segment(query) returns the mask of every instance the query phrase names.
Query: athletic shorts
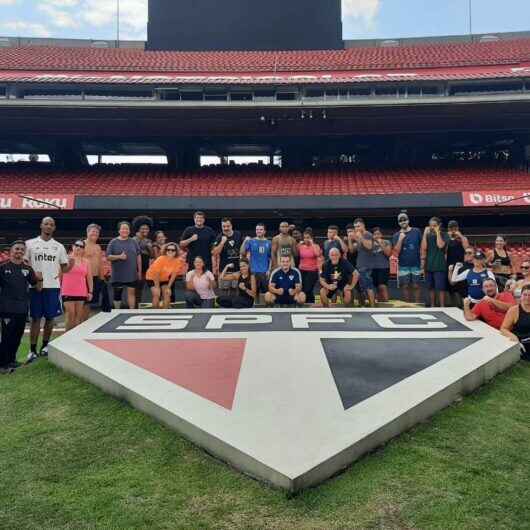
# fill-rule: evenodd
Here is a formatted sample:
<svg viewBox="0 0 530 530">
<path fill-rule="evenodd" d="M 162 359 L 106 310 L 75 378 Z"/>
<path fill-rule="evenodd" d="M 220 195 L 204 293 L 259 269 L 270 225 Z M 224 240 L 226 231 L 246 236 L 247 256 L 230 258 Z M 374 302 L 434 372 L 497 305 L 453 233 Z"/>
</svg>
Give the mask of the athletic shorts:
<svg viewBox="0 0 530 530">
<path fill-rule="evenodd" d="M 85 302 L 87 301 L 87 297 L 75 296 L 63 296 L 62 299 L 63 303 L 70 302 Z"/>
<path fill-rule="evenodd" d="M 60 291 L 60 288 L 45 288 L 40 291 L 33 289 L 31 290 L 30 303 L 30 315 L 32 319 L 37 320 L 44 318 L 47 320 L 52 320 L 63 314 L 63 310 Z"/>
<path fill-rule="evenodd" d="M 155 285 L 154 281 L 150 280 L 146 280 L 147 285 L 151 288 L 155 286 Z M 168 281 L 166 282 L 159 282 L 160 287 L 167 286 L 169 282 Z"/>
<path fill-rule="evenodd" d="M 359 284 L 362 291 L 374 290 L 374 282 L 372 276 L 372 269 L 366 269 L 362 268 L 358 269 L 359 277 Z"/>
<path fill-rule="evenodd" d="M 260 293 L 264 294 L 264 293 L 268 292 L 269 280 L 267 273 L 255 273 L 256 284 L 257 288 L 257 293 Z"/>
<path fill-rule="evenodd" d="M 114 282 L 112 283 L 112 287 L 116 289 L 123 288 L 135 288 L 138 286 L 138 282 L 136 281 L 132 282 Z"/>
<path fill-rule="evenodd" d="M 422 271 L 420 267 L 400 267 L 398 272 L 398 276 L 400 285 L 418 285 L 421 280 Z"/>
<path fill-rule="evenodd" d="M 287 294 L 286 296 L 285 294 L 280 296 L 276 294 L 276 297 L 275 304 L 280 305 L 292 305 L 296 304 L 296 302 L 293 296 Z"/>
<path fill-rule="evenodd" d="M 373 282 L 375 286 L 376 287 L 383 286 L 381 285 L 387 286 L 389 282 L 389 269 L 373 269 L 372 272 L 372 276 Z"/>
<path fill-rule="evenodd" d="M 447 285 L 448 281 L 446 272 L 426 272 L 425 278 L 429 290 L 441 291 L 445 291 L 447 289 Z"/>
</svg>

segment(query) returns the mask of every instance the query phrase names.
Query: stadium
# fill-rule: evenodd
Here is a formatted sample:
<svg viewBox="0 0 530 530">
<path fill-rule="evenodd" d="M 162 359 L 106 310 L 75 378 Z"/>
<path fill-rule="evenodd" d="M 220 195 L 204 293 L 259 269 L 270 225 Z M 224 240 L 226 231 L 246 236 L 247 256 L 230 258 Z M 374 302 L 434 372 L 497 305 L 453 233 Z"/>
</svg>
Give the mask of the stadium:
<svg viewBox="0 0 530 530">
<path fill-rule="evenodd" d="M 370 231 L 377 225 L 389 240 L 399 230 L 398 215 L 404 212 L 421 231 L 433 216 L 457 223 L 478 254 L 492 254 L 498 233 L 507 239 L 514 279 L 520 279 L 530 255 L 530 31 L 441 36 L 344 40 L 340 0 L 330 0 L 325 14 L 318 0 L 257 2 L 200 0 L 176 10 L 172 1 L 149 0 L 148 40 L 0 36 L 0 262 L 9 263 L 13 242 L 34 239 L 43 216 L 54 216 L 59 243 L 74 248 L 91 223 L 100 224 L 103 248 L 117 235 L 116 222 L 146 215 L 173 241 L 181 241 L 197 210 L 206 212 L 206 223 L 217 231 L 227 217 L 244 236 L 254 236 L 257 223 L 264 223 L 271 238 L 282 220 L 301 230 L 311 227 L 316 242 L 323 243 L 329 225 L 344 227 L 360 216 Z M 50 343 L 50 363 L 40 360 L 0 380 L 0 422 L 6 426 L 5 446 L 0 445 L 7 467 L 0 475 L 10 508 L 0 510 L 1 528 L 430 528 L 528 528 L 528 448 L 528 366 L 517 347 L 484 323 L 465 321 L 461 310 L 391 302 L 374 309 L 340 307 L 338 296 L 331 309 L 278 307 L 243 310 L 185 309 L 178 293 L 176 309 L 133 309 L 99 313 Z M 390 258 L 392 297 L 397 296 L 398 254 Z M 18 360 L 34 349 L 24 338 Z"/>
</svg>

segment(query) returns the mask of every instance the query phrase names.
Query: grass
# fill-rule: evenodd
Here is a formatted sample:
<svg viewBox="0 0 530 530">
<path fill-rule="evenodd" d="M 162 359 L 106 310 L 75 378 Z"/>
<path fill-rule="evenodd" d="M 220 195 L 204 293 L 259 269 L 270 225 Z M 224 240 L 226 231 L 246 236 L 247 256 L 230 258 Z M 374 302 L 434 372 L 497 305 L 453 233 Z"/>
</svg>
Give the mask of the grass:
<svg viewBox="0 0 530 530">
<path fill-rule="evenodd" d="M 8 530 L 39 529 L 305 529 L 453 529 L 474 530 L 530 529 L 530 363 L 520 363 L 485 387 L 350 467 L 346 472 L 324 484 L 293 497 L 244 476 L 212 458 L 175 433 L 123 403 L 109 397 L 96 388 L 58 370 L 44 359 L 11 375 L 0 377 L 0 528 Z M 22 358 L 28 350 L 26 343 L 20 354 Z"/>
</svg>

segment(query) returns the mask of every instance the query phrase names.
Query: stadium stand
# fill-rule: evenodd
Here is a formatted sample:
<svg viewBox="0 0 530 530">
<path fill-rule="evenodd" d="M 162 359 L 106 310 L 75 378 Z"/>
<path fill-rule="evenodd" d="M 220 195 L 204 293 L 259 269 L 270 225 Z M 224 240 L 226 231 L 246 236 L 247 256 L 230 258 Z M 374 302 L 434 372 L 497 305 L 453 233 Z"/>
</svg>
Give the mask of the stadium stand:
<svg viewBox="0 0 530 530">
<path fill-rule="evenodd" d="M 79 196 L 180 196 L 185 197 L 208 196 L 287 196 L 364 195 L 387 195 L 399 193 L 423 194 L 467 191 L 525 189 L 530 187 L 530 175 L 527 171 L 509 168 L 495 169 L 462 168 L 452 169 L 408 169 L 362 170 L 358 169 L 287 171 L 277 169 L 256 171 L 240 169 L 232 172 L 215 168 L 193 172 L 176 172 L 160 166 L 95 166 L 86 169 L 71 171 L 58 169 L 51 166 L 14 163 L 0 165 L 0 191 L 4 193 L 15 193 L 26 194 L 41 190 L 51 193 L 70 193 Z"/>
<path fill-rule="evenodd" d="M 133 49 L 66 48 L 39 46 L 4 48 L 0 50 L 0 70 L 53 71 L 82 71 L 173 72 L 218 73 L 237 72 L 280 72 L 377 70 L 415 68 L 441 68 L 471 66 L 504 65 L 530 62 L 530 38 L 492 42 L 454 43 L 443 44 L 437 43 L 395 47 L 359 47 L 342 50 L 327 50 L 304 52 L 151 52 Z"/>
</svg>

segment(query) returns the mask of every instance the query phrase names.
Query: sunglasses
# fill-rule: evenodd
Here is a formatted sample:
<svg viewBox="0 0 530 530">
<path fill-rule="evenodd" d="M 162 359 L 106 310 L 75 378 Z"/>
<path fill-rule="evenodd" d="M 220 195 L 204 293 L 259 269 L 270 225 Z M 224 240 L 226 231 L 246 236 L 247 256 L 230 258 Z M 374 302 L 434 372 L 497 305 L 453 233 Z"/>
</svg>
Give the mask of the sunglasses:
<svg viewBox="0 0 530 530">
<path fill-rule="evenodd" d="M 524 270 L 529 270 L 530 268 L 530 266 L 521 266 L 521 269 Z"/>
<path fill-rule="evenodd" d="M 85 247 L 84 245 L 76 244 L 74 246 L 75 248 L 79 248 L 84 249 Z"/>
<path fill-rule="evenodd" d="M 167 247 L 166 252 L 177 252 L 177 249 L 175 248 L 168 248 Z"/>
</svg>

